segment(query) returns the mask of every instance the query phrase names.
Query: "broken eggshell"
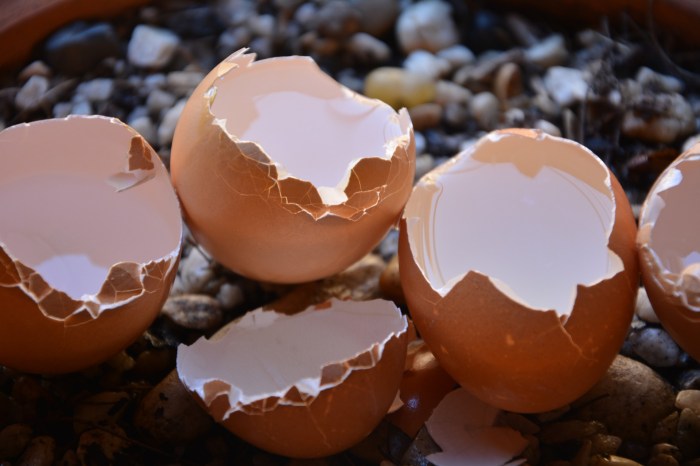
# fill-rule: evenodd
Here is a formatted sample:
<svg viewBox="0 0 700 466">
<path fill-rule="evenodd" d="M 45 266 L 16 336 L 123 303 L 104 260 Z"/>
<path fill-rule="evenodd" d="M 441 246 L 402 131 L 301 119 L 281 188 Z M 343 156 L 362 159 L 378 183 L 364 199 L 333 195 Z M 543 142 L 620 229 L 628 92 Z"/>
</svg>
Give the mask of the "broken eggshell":
<svg viewBox="0 0 700 466">
<path fill-rule="evenodd" d="M 179 346 L 177 358 L 177 371 L 182 381 L 216 420 L 239 437 L 269 452 L 291 457 L 307 458 L 331 455 L 350 447 L 365 437 L 376 427 L 387 412 L 398 390 L 405 360 L 407 321 L 392 302 L 381 300 L 356 302 L 332 300 L 293 315 L 258 309 L 229 324 L 208 340 L 201 338 L 190 346 Z"/>
<path fill-rule="evenodd" d="M 490 133 L 468 149 L 422 178 L 413 191 L 401 222 L 399 248 L 401 282 L 415 326 L 444 369 L 464 387 L 480 399 L 499 408 L 517 412 L 539 412 L 562 407 L 587 391 L 605 372 L 623 343 L 633 312 L 638 280 L 638 267 L 634 241 L 636 230 L 631 208 L 617 180 L 594 154 L 580 144 L 532 130 L 509 129 Z"/>
<path fill-rule="evenodd" d="M 655 312 L 663 325 L 681 347 L 695 359 L 700 360 L 700 240 L 698 236 L 700 221 L 694 213 L 700 194 L 700 144 L 696 144 L 681 155 L 664 170 L 650 190 L 640 212 L 639 229 L 637 239 L 643 283 Z"/>
<path fill-rule="evenodd" d="M 171 176 L 182 204 L 186 221 L 196 239 L 218 262 L 248 277 L 269 282 L 292 283 L 314 280 L 342 271 L 370 251 L 396 222 L 411 191 L 415 169 L 415 150 L 412 126 L 407 111 L 396 112 L 383 102 L 359 95 L 342 86 L 320 70 L 313 60 L 307 57 L 277 57 L 254 62 L 255 55 L 240 51 L 231 55 L 207 75 L 190 97 L 176 128 L 171 155 Z"/>
<path fill-rule="evenodd" d="M 175 275 L 181 247 L 182 223 L 178 202 L 166 169 L 153 149 L 132 129 L 118 120 L 104 117 L 70 116 L 64 119 L 55 119 L 17 125 L 0 132 L 0 268 L 0 364 L 24 371 L 39 373 L 58 373 L 78 370 L 100 363 L 132 343 L 157 316 Z"/>
</svg>

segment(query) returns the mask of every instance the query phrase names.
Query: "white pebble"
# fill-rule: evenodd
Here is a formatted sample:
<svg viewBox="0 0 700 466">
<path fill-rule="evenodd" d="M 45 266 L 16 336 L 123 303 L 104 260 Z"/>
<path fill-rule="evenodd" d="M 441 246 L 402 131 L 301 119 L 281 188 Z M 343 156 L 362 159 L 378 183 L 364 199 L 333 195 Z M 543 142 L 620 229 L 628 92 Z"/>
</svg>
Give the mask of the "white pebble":
<svg viewBox="0 0 700 466">
<path fill-rule="evenodd" d="M 525 58 L 530 62 L 544 68 L 548 68 L 552 66 L 564 64 L 568 56 L 568 51 L 563 36 L 559 34 L 554 34 L 537 43 L 525 50 Z"/>
<path fill-rule="evenodd" d="M 637 73 L 635 80 L 645 87 L 655 88 L 664 92 L 673 93 L 677 93 L 683 91 L 684 85 L 682 81 L 672 76 L 665 75 L 657 72 L 647 67 L 641 67 Z"/>
<path fill-rule="evenodd" d="M 146 25 L 139 25 L 135 27 L 128 45 L 127 54 L 129 61 L 134 65 L 145 68 L 162 68 L 167 65 L 173 56 L 180 42 L 178 36 L 168 30 Z"/>
<path fill-rule="evenodd" d="M 407 53 L 419 49 L 424 49 L 434 53 L 458 43 L 459 37 L 456 27 L 451 17 L 452 9 L 449 4 L 440 0 L 427 0 L 410 5 L 401 13 L 397 21 L 396 28 L 397 39 L 403 51 Z"/>
<path fill-rule="evenodd" d="M 154 73 L 148 75 L 144 78 L 142 82 L 145 88 L 150 91 L 157 88 L 162 88 L 166 86 L 167 80 L 165 74 L 161 73 Z"/>
<path fill-rule="evenodd" d="M 566 107 L 572 104 L 583 100 L 588 90 L 588 85 L 581 70 L 572 68 L 553 66 L 547 70 L 544 79 L 544 86 L 548 93 L 554 101 L 562 107 Z"/>
<path fill-rule="evenodd" d="M 645 287 L 640 287 L 638 290 L 635 308 L 635 312 L 638 317 L 642 320 L 651 323 L 659 323 L 660 321 L 653 308 L 648 297 Z"/>
<path fill-rule="evenodd" d="M 451 81 L 441 80 L 436 83 L 435 102 L 444 105 L 451 103 L 467 104 L 472 97 L 472 93 L 466 88 Z"/>
<path fill-rule="evenodd" d="M 179 269 L 179 273 L 172 291 L 170 295 L 183 294 L 194 294 L 199 293 L 214 276 L 213 264 L 206 256 L 202 254 L 198 248 L 192 247 L 187 256 L 182 259 Z"/>
<path fill-rule="evenodd" d="M 696 130 L 695 116 L 691 105 L 679 94 L 659 94 L 655 97 L 660 101 L 660 106 L 666 110 L 665 114 L 649 117 L 645 115 L 640 115 L 631 110 L 626 112 L 622 124 L 622 132 L 627 136 L 653 142 L 664 143 L 674 142 L 677 138 L 690 134 Z"/>
<path fill-rule="evenodd" d="M 686 139 L 682 146 L 681 152 L 685 152 L 689 150 L 695 145 L 699 143 L 700 143 L 700 134 L 696 134 Z"/>
<path fill-rule="evenodd" d="M 186 99 L 182 99 L 177 102 L 175 106 L 165 112 L 161 123 L 158 129 L 158 142 L 160 146 L 164 146 L 169 145 L 172 141 L 177 122 L 186 104 Z"/>
<path fill-rule="evenodd" d="M 221 286 L 217 294 L 216 298 L 224 309 L 231 309 L 243 303 L 245 299 L 244 291 L 239 284 L 224 283 Z"/>
<path fill-rule="evenodd" d="M 68 102 L 59 102 L 54 105 L 52 112 L 53 118 L 63 118 L 67 116 L 71 113 L 73 107 L 72 103 Z"/>
<path fill-rule="evenodd" d="M 452 69 L 456 69 L 474 62 L 475 60 L 475 55 L 469 48 L 461 44 L 456 44 L 441 50 L 435 55 L 446 60 L 450 63 Z"/>
<path fill-rule="evenodd" d="M 507 109 L 504 113 L 504 122 L 506 126 L 513 127 L 518 127 L 523 126 L 525 118 L 525 112 L 521 108 L 515 107 Z"/>
<path fill-rule="evenodd" d="M 348 40 L 348 49 L 352 55 L 368 63 L 382 63 L 388 61 L 391 56 L 391 49 L 385 42 L 365 32 L 357 32 Z"/>
<path fill-rule="evenodd" d="M 420 132 L 416 131 L 414 135 L 415 148 L 416 154 L 417 155 L 423 154 L 426 150 L 427 146 L 427 142 L 424 135 Z"/>
<path fill-rule="evenodd" d="M 155 126 L 150 117 L 144 115 L 128 121 L 128 125 L 130 126 L 146 139 L 150 144 L 154 144 L 157 140 L 157 131 Z"/>
<path fill-rule="evenodd" d="M 77 115 L 90 115 L 94 114 L 92 106 L 90 102 L 86 100 L 74 100 L 73 103 L 71 113 Z"/>
<path fill-rule="evenodd" d="M 96 102 L 108 100 L 112 94 L 114 87 L 114 83 L 112 79 L 106 78 L 97 78 L 92 80 L 81 83 L 76 90 L 77 93 L 83 95 L 89 102 Z"/>
<path fill-rule="evenodd" d="M 470 110 L 473 117 L 477 122 L 481 129 L 490 130 L 494 129 L 498 121 L 499 111 L 499 102 L 496 96 L 490 92 L 482 92 L 473 96 L 470 102 Z"/>
<path fill-rule="evenodd" d="M 686 409 L 691 409 L 695 414 L 700 415 L 700 390 L 681 390 L 677 395 L 675 402 L 675 407 L 680 410 Z"/>
<path fill-rule="evenodd" d="M 435 80 L 443 76 L 449 72 L 451 67 L 449 62 L 425 50 L 413 50 L 403 62 L 403 68 L 411 72 L 417 73 Z"/>
<path fill-rule="evenodd" d="M 191 95 L 190 94 L 202 80 L 205 75 L 199 71 L 175 71 L 168 74 L 166 79 L 167 87 L 176 95 L 182 97 Z"/>
<path fill-rule="evenodd" d="M 677 365 L 680 355 L 680 350 L 678 346 L 667 332 L 660 328 L 645 328 L 633 338 L 632 345 L 632 351 L 653 367 L 671 367 Z"/>
<path fill-rule="evenodd" d="M 166 91 L 157 88 L 151 91 L 146 101 L 146 106 L 150 115 L 160 116 L 163 110 L 171 108 L 176 103 L 176 97 L 172 94 Z"/>
<path fill-rule="evenodd" d="M 32 111 L 40 106 L 43 98 L 49 87 L 49 81 L 45 76 L 35 75 L 30 77 L 15 96 L 15 106 L 20 110 Z"/>
<path fill-rule="evenodd" d="M 534 128 L 542 130 L 545 133 L 557 137 L 561 137 L 561 132 L 559 128 L 554 124 L 544 119 L 539 119 L 534 124 Z"/>
<path fill-rule="evenodd" d="M 317 11 L 318 8 L 311 2 L 305 2 L 299 6 L 295 12 L 294 16 L 294 20 L 306 29 L 311 29 L 316 21 Z"/>
<path fill-rule="evenodd" d="M 247 24 L 251 32 L 257 36 L 264 37 L 272 37 L 275 31 L 276 21 L 274 16 L 269 14 L 265 14 L 261 15 L 254 15 L 249 18 Z"/>
</svg>

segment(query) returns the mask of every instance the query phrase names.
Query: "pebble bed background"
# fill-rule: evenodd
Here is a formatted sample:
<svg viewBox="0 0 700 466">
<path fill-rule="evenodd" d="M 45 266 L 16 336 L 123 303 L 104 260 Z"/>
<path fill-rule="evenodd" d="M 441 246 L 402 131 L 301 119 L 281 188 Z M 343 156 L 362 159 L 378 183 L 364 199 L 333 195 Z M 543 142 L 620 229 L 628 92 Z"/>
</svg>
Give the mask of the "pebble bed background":
<svg viewBox="0 0 700 466">
<path fill-rule="evenodd" d="M 563 31 L 548 23 L 506 12 L 478 8 L 461 1 L 341 0 L 209 1 L 179 0 L 155 2 L 107 22 L 76 22 L 61 29 L 40 45 L 32 61 L 17 70 L 0 72 L 0 128 L 32 120 L 76 114 L 99 114 L 119 117 L 142 134 L 167 162 L 175 125 L 189 93 L 215 64 L 237 49 L 247 46 L 261 58 L 292 54 L 312 55 L 330 75 L 350 88 L 409 109 L 417 134 L 417 178 L 473 142 L 484 132 L 501 127 L 534 127 L 584 143 L 612 167 L 636 209 L 661 169 L 700 136 L 696 134 L 700 109 L 696 55 L 674 47 L 628 18 L 620 27 Z M 289 460 L 257 451 L 217 426 L 188 398 L 173 373 L 176 345 L 210 334 L 241 313 L 277 299 L 280 306 L 298 306 L 336 297 L 366 299 L 382 296 L 402 304 L 396 258 L 396 234 L 392 231 L 373 253 L 345 272 L 318 282 L 293 286 L 278 286 L 249 281 L 208 260 L 190 241 L 186 244 L 176 283 L 160 317 L 136 343 L 101 366 L 80 373 L 51 377 L 22 374 L 0 366 L 0 465 L 204 464 L 299 465 L 427 464 L 424 455 L 435 449 L 424 430 L 412 440 L 385 422 L 363 444 L 331 458 L 309 461 Z M 507 414 L 507 422 L 527 434 L 532 443 L 525 454 L 529 464 L 700 466 L 700 366 L 682 351 L 660 326 L 644 292 L 640 291 L 636 316 L 620 355 L 600 384 L 579 401 L 557 412 L 524 416 Z"/>
</svg>

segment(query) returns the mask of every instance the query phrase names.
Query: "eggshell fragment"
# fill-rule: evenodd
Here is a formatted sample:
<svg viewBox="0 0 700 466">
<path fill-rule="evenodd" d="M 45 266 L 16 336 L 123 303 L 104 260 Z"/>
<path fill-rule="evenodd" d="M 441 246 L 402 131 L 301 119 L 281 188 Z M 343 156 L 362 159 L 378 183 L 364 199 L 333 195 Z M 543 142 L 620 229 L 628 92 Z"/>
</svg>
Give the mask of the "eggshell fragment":
<svg viewBox="0 0 700 466">
<path fill-rule="evenodd" d="M 637 243 L 639 250 L 643 283 L 653 308 L 664 327 L 682 348 L 695 358 L 700 360 L 700 236 L 700 218 L 695 214 L 700 193 L 700 144 L 696 144 L 685 152 L 666 168 L 653 185 L 641 210 Z"/>
<path fill-rule="evenodd" d="M 390 301 L 378 300 L 358 302 L 332 300 L 293 315 L 258 309 L 229 324 L 209 340 L 201 339 L 189 347 L 181 346 L 178 351 L 177 370 L 182 381 L 216 420 L 239 437 L 267 451 L 291 457 L 311 458 L 333 454 L 352 446 L 370 433 L 386 414 L 398 390 L 406 354 L 407 320 Z"/>
<path fill-rule="evenodd" d="M 426 424 L 429 434 L 443 451 L 428 455 L 426 459 L 437 466 L 461 466 L 465 465 L 500 466 L 507 464 L 521 464 L 524 460 L 513 459 L 527 447 L 528 441 L 517 431 L 509 427 L 496 425 L 500 410 L 480 401 L 464 389 L 460 388 L 448 393 L 435 409 Z"/>
<path fill-rule="evenodd" d="M 541 412 L 561 407 L 586 392 L 605 372 L 621 346 L 633 314 L 638 278 L 638 267 L 634 244 L 636 229 L 630 205 L 616 179 L 596 156 L 579 144 L 536 131 L 511 129 L 492 132 L 472 147 L 421 179 L 409 200 L 401 224 L 399 247 L 401 283 L 416 327 L 444 369 L 475 396 L 499 408 L 519 412 Z"/>
<path fill-rule="evenodd" d="M 135 340 L 156 317 L 174 279 L 181 246 L 182 224 L 178 203 L 165 168 L 155 152 L 136 132 L 114 118 L 72 116 L 64 119 L 47 120 L 13 126 L 0 133 L 0 238 L 0 363 L 23 371 L 43 373 L 70 372 L 96 364 L 118 352 Z"/>
<path fill-rule="evenodd" d="M 415 150 L 412 126 L 406 110 L 396 112 L 383 102 L 358 95 L 334 81 L 308 57 L 278 57 L 254 62 L 254 55 L 239 51 L 227 58 L 206 76 L 189 99 L 176 128 L 171 155 L 172 179 L 183 205 L 186 220 L 196 239 L 218 261 L 237 272 L 258 280 L 289 283 L 308 281 L 328 276 L 343 270 L 369 252 L 397 220 L 411 190 L 415 168 Z"/>
</svg>

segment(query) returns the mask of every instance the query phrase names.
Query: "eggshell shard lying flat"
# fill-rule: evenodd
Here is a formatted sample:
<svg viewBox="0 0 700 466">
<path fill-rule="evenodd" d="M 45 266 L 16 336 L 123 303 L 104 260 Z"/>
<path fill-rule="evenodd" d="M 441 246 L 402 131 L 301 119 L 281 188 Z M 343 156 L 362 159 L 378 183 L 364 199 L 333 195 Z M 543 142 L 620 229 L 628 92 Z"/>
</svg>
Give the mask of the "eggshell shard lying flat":
<svg viewBox="0 0 700 466">
<path fill-rule="evenodd" d="M 286 456 L 307 458 L 326 456 L 349 448 L 370 433 L 386 414 L 398 389 L 405 360 L 407 320 L 390 301 L 378 300 L 358 302 L 332 300 L 297 314 L 289 315 L 257 309 L 225 327 L 209 340 L 201 339 L 189 347 L 181 346 L 178 351 L 177 368 L 180 378 L 218 422 L 243 439 L 265 450 Z"/>
<path fill-rule="evenodd" d="M 190 97 L 176 128 L 171 155 L 171 176 L 184 208 L 185 218 L 195 237 L 214 258 L 233 270 L 252 278 L 275 282 L 303 282 L 328 276 L 343 270 L 369 252 L 396 222 L 411 191 L 415 169 L 415 152 L 412 126 L 406 110 L 396 112 L 383 102 L 358 95 L 334 81 L 308 57 L 279 57 L 254 62 L 254 55 L 239 51 L 230 56 L 209 73 Z"/>
<path fill-rule="evenodd" d="M 181 246 L 182 224 L 178 202 L 165 168 L 155 152 L 137 132 L 114 118 L 72 116 L 64 119 L 47 120 L 10 127 L 0 133 L 0 231 L 0 363 L 23 371 L 45 373 L 67 372 L 85 368 L 105 360 L 133 342 L 156 317 L 174 279 Z"/>
<path fill-rule="evenodd" d="M 662 324 L 685 351 L 696 359 L 700 359 L 700 236 L 700 220 L 696 214 L 697 202 L 700 197 L 700 145 L 695 145 L 675 160 L 659 177 L 650 190 L 640 214 L 640 225 L 637 241 L 639 250 L 643 282 L 652 305 Z"/>
<path fill-rule="evenodd" d="M 527 447 L 528 441 L 517 431 L 509 427 L 496 425 L 500 410 L 482 402 L 464 389 L 460 388 L 448 393 L 434 410 L 426 424 L 429 434 L 443 451 L 428 455 L 426 459 L 437 466 L 502 466 L 506 464 L 521 464 L 524 460 L 513 459 Z"/>
<path fill-rule="evenodd" d="M 401 224 L 399 251 L 401 282 L 416 327 L 444 369 L 464 387 L 484 401 L 502 409 L 519 412 L 540 412 L 563 406 L 587 391 L 605 372 L 623 342 L 632 317 L 639 273 L 634 244 L 636 229 L 632 211 L 619 184 L 597 157 L 581 145 L 534 130 L 500 130 L 483 137 L 476 145 L 422 178 L 409 200 Z"/>
</svg>

